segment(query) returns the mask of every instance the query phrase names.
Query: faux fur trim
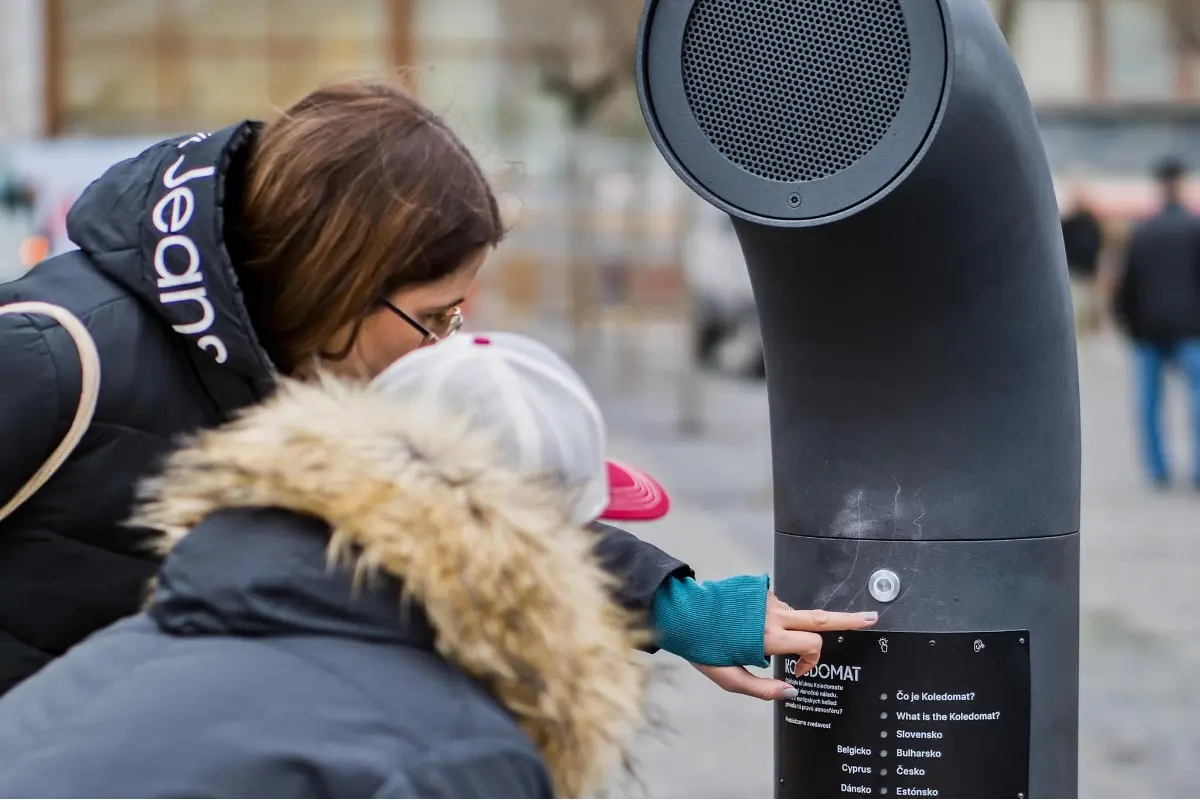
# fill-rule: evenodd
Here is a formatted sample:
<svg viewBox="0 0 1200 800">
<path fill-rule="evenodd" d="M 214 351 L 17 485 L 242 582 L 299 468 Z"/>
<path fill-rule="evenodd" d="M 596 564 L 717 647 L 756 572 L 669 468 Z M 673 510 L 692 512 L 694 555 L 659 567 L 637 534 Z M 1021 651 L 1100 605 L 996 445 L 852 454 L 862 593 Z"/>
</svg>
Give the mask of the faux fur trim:
<svg viewBox="0 0 1200 800">
<path fill-rule="evenodd" d="M 645 638 L 611 599 L 611 577 L 596 564 L 592 535 L 566 521 L 552 487 L 496 467 L 492 439 L 424 403 L 399 401 L 366 388 L 325 377 L 313 383 L 284 382 L 274 397 L 221 428 L 199 434 L 169 459 L 164 475 L 144 485 L 144 502 L 134 523 L 165 532 L 159 546 L 164 554 L 197 523 L 216 510 L 238 507 L 278 507 L 323 518 L 334 529 L 329 548 L 330 562 L 351 568 L 359 582 L 380 571 L 402 578 L 405 594 L 421 604 L 436 629 L 438 652 L 484 682 L 519 722 L 546 761 L 560 796 L 579 796 L 597 791 L 611 766 L 624 756 L 641 719 L 646 670 L 634 650 Z"/>
</svg>

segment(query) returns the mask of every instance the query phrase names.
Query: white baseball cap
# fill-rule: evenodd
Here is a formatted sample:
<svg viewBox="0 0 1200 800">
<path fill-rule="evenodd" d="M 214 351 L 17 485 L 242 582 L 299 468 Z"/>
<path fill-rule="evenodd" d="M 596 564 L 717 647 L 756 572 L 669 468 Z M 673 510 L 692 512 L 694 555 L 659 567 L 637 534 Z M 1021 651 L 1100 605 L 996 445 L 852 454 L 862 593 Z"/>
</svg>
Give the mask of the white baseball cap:
<svg viewBox="0 0 1200 800">
<path fill-rule="evenodd" d="M 497 434 L 503 455 L 515 470 L 551 476 L 573 490 L 568 514 L 575 524 L 586 524 L 596 520 L 654 520 L 667 514 L 670 500 L 659 482 L 632 465 L 606 458 L 606 425 L 597 403 L 577 372 L 551 349 L 533 339 L 513 333 L 458 334 L 403 356 L 376 377 L 371 385 L 383 392 L 430 397 L 438 404 Z"/>
</svg>

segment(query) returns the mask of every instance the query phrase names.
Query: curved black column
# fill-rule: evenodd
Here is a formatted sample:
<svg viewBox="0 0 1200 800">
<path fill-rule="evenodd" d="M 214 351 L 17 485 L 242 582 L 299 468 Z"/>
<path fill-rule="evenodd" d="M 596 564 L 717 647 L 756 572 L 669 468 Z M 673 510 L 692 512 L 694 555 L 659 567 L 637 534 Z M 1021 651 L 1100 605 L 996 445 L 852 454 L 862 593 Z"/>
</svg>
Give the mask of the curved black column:
<svg viewBox="0 0 1200 800">
<path fill-rule="evenodd" d="M 880 631 L 936 634 L 1018 632 L 1029 664 L 1007 666 L 1013 692 L 996 691 L 995 704 L 1028 705 L 1028 740 L 1006 755 L 1008 764 L 1027 761 L 1026 791 L 1035 796 L 1073 796 L 1077 791 L 1077 737 L 1080 443 L 1077 366 L 1069 293 L 1055 197 L 1034 114 L 1012 57 L 983 0 L 650 0 L 642 25 L 638 83 L 649 128 L 665 158 L 698 194 L 731 214 L 748 264 L 763 327 L 775 478 L 776 590 L 792 606 L 881 611 Z M 789 775 L 820 771 L 824 762 L 872 765 L 871 781 L 850 779 L 848 793 L 897 791 L 897 782 L 878 773 L 890 759 L 847 759 L 817 751 L 827 743 L 784 708 L 777 740 L 782 796 L 816 796 L 825 789 L 789 785 Z M 946 724 L 944 758 L 902 786 L 929 789 L 942 780 L 940 796 L 986 791 L 945 773 L 956 742 L 975 741 L 984 727 Z M 867 580 L 880 568 L 895 572 L 900 596 L 884 603 L 873 597 Z M 908 59 L 904 70 L 864 70 L 855 62 L 882 52 Z M 935 649 L 923 659 L 948 682 L 971 680 Z M 754 81 L 775 87 L 768 102 L 813 118 L 782 121 L 768 112 Z M 845 684 L 843 718 L 865 714 L 852 684 Z M 901 674 L 904 636 L 893 636 L 892 663 Z M 825 46 L 858 35 L 871 47 Z M 740 62 L 738 52 L 759 53 L 766 65 Z M 713 115 L 721 102 L 734 123 Z M 871 146 L 863 130 L 884 131 Z M 812 112 L 823 105 L 842 114 Z"/>
</svg>

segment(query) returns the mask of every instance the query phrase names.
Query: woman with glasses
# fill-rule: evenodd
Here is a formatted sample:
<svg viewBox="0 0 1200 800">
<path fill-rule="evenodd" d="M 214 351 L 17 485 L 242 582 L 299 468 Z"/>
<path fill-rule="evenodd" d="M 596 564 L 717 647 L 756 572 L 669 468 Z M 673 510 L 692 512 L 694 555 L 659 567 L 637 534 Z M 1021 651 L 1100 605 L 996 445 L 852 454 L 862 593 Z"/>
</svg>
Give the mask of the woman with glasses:
<svg viewBox="0 0 1200 800">
<path fill-rule="evenodd" d="M 457 304 L 448 309 L 441 309 L 426 313 L 421 320 L 415 319 L 388 299 L 383 298 L 380 303 L 414 329 L 422 338 L 422 346 L 434 343 L 454 333 L 462 327 L 464 320 L 462 312 Z"/>
<path fill-rule="evenodd" d="M 369 379 L 405 353 L 450 334 L 463 323 L 458 309 L 483 261 L 504 232 L 495 198 L 476 162 L 442 122 L 403 91 L 385 83 L 351 82 L 317 90 L 269 124 L 246 121 L 212 134 L 181 135 L 111 168 L 82 194 L 68 216 L 69 235 L 81 249 L 43 262 L 18 281 L 0 286 L 0 305 L 39 300 L 66 309 L 83 323 L 97 347 L 100 365 L 99 399 L 84 437 L 48 483 L 0 520 L 0 695 L 92 632 L 136 610 L 159 561 L 145 548 L 146 531 L 124 527 L 138 483 L 184 434 L 216 426 L 271 394 L 280 375 L 304 378 L 319 367 L 353 379 Z M 9 504 L 63 438 L 81 399 L 81 368 L 74 342 L 52 317 L 35 314 L 0 315 L 0 509 Z"/>
<path fill-rule="evenodd" d="M 248 120 L 217 132 L 168 139 L 113 167 L 87 188 L 68 214 L 68 234 L 80 249 L 45 261 L 17 281 L 0 286 L 0 376 L 0 695 L 95 631 L 135 611 L 158 564 L 143 530 L 126 526 L 138 482 L 169 453 L 181 435 L 217 426 L 272 394 L 280 375 L 303 380 L 321 370 L 352 379 L 371 379 L 404 354 L 450 335 L 462 325 L 461 305 L 488 254 L 505 235 L 496 199 L 477 163 L 444 123 L 402 89 L 388 83 L 355 81 L 316 90 L 267 124 Z M 786 683 L 755 678 L 735 665 L 759 662 L 805 625 L 769 598 L 765 575 L 738 581 L 731 587 L 695 584 L 686 565 L 619 529 L 604 527 L 597 554 L 619 580 L 618 599 L 633 611 L 652 612 L 663 646 L 704 667 L 726 689 L 776 698 L 790 691 Z M 12 303 L 45 302 L 80 321 L 97 348 L 100 382 L 93 415 L 76 447 L 41 488 L 30 491 L 88 403 L 91 370 L 81 366 L 80 331 L 43 312 L 13 313 Z"/>
</svg>

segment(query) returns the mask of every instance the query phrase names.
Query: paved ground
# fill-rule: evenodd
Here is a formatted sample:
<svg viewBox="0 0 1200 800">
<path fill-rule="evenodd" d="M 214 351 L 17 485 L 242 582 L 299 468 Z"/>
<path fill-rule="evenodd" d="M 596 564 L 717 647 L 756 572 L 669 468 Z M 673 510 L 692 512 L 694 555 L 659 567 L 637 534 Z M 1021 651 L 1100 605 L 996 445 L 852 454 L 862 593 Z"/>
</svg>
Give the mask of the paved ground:
<svg viewBox="0 0 1200 800">
<path fill-rule="evenodd" d="M 1142 487 L 1130 432 L 1125 353 L 1117 341 L 1100 336 L 1081 347 L 1085 455 L 1081 723 L 1081 792 L 1083 796 L 1194 796 L 1200 793 L 1200 630 L 1200 497 L 1183 492 L 1155 495 Z M 659 333 L 640 340 L 658 342 L 656 352 L 645 354 L 642 373 L 617 381 L 615 364 L 594 366 L 588 373 L 608 411 L 616 453 L 656 470 L 678 501 L 669 520 L 639 528 L 638 533 L 689 560 L 702 575 L 716 576 L 771 568 L 771 531 L 769 452 L 765 394 L 760 386 L 706 378 L 689 396 L 701 400 L 708 423 L 705 435 L 688 438 L 677 433 L 678 383 L 666 376 L 681 359 L 671 351 L 671 335 Z M 666 672 L 653 699 L 670 725 L 644 746 L 639 785 L 624 786 L 621 791 L 656 796 L 729 797 L 769 796 L 772 792 L 771 710 L 763 703 L 721 693 L 688 667 L 662 653 L 654 659 Z M 1181 398 L 1176 388 L 1171 400 L 1178 463 L 1184 438 Z"/>
</svg>

